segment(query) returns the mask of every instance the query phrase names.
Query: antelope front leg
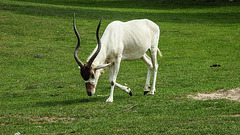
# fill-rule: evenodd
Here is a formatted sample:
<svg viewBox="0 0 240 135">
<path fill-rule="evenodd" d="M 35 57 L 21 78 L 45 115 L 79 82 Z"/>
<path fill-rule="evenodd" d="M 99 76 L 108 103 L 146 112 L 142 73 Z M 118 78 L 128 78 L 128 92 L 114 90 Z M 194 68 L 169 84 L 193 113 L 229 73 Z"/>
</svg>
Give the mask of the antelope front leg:
<svg viewBox="0 0 240 135">
<path fill-rule="evenodd" d="M 107 102 L 113 102 L 113 97 L 114 89 L 114 85 L 112 85 L 111 88 L 110 96 L 109 97 L 106 101 Z"/>
<path fill-rule="evenodd" d="M 109 69 L 109 79 L 111 86 L 111 90 L 109 98 L 105 101 L 107 102 L 113 102 L 113 98 L 114 88 L 116 84 L 116 81 L 118 73 L 120 67 L 120 63 L 121 59 L 119 57 L 117 61 L 113 63 L 114 64 L 110 66 Z"/>
<path fill-rule="evenodd" d="M 126 92 L 131 96 L 132 96 L 132 94 L 131 89 L 127 87 L 117 83 L 115 83 L 115 85 Z"/>
</svg>

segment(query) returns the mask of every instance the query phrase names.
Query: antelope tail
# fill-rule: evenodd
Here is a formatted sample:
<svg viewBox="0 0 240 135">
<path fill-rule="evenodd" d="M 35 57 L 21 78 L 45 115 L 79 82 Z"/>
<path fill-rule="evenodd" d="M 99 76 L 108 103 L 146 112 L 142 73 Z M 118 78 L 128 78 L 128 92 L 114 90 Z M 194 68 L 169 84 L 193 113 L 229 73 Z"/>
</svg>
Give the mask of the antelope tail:
<svg viewBox="0 0 240 135">
<path fill-rule="evenodd" d="M 162 57 L 163 56 L 158 47 L 157 51 L 160 57 Z"/>
</svg>

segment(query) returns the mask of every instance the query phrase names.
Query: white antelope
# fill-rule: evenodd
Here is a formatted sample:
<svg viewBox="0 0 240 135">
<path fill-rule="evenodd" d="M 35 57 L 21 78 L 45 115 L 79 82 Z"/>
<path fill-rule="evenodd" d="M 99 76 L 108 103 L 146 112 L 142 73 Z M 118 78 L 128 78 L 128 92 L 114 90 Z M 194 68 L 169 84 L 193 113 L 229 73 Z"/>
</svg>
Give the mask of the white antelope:
<svg viewBox="0 0 240 135">
<path fill-rule="evenodd" d="M 147 19 L 134 20 L 126 22 L 116 21 L 111 22 L 107 27 L 104 32 L 100 41 L 99 36 L 99 30 L 101 23 L 102 18 L 101 18 L 97 28 L 96 35 L 98 44 L 93 52 L 89 57 L 86 63 L 84 64 L 80 61 L 77 55 L 80 44 L 80 38 L 76 28 L 75 21 L 75 15 L 74 13 L 73 21 L 73 25 L 75 33 L 77 37 L 78 41 L 76 48 L 74 52 L 74 57 L 80 68 L 80 73 L 82 77 L 85 81 L 86 90 L 88 95 L 91 96 L 95 93 L 95 89 L 100 75 L 106 70 L 106 67 L 109 67 L 109 79 L 111 86 L 111 90 L 110 95 L 106 102 L 113 102 L 113 98 L 114 88 L 116 86 L 128 93 L 131 97 L 132 95 L 131 89 L 127 87 L 117 83 L 116 81 L 120 66 L 120 62 L 123 60 L 129 61 L 134 60 L 141 59 L 148 65 L 148 70 L 146 82 L 144 90 L 144 94 L 150 92 L 150 94 L 154 94 L 156 90 L 155 87 L 158 67 L 157 58 L 157 51 L 161 57 L 162 55 L 158 47 L 158 43 L 160 34 L 160 30 L 158 26 L 153 22 Z M 151 92 L 149 89 L 150 87 L 150 79 L 152 69 L 154 74 L 153 79 L 152 87 Z M 146 54 L 147 50 L 151 51 L 150 52 L 151 58 Z"/>
</svg>

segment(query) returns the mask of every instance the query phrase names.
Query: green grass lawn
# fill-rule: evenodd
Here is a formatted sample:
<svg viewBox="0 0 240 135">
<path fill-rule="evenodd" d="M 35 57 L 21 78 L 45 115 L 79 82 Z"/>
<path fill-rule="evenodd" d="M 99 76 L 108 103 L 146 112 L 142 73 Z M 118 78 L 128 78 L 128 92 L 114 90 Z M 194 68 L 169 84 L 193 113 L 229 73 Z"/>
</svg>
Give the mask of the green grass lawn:
<svg viewBox="0 0 240 135">
<path fill-rule="evenodd" d="M 0 134 L 9 135 L 16 133 L 27 134 L 48 134 L 52 135 L 59 134 L 179 134 L 240 134 L 240 117 L 231 117 L 231 115 L 240 114 L 240 103 L 236 101 L 224 100 L 199 101 L 187 98 L 187 95 L 202 92 L 214 92 L 219 89 L 228 89 L 240 87 L 240 2 L 201 2 L 197 0 L 168 0 L 153 0 L 149 2 L 142 0 L 50 0 L 0 0 L 0 70 Z M 162 58 L 158 57 L 159 68 L 155 95 L 142 95 L 147 73 L 147 66 L 141 60 L 129 62 L 122 62 L 117 81 L 121 84 L 125 84 L 132 89 L 133 95 L 132 97 L 116 87 L 113 103 L 104 103 L 110 92 L 110 85 L 108 81 L 108 70 L 99 80 L 96 93 L 93 97 L 87 97 L 84 82 L 79 73 L 78 67 L 72 55 L 77 42 L 72 26 L 72 19 L 74 11 L 76 14 L 76 21 L 78 30 L 82 40 L 79 55 L 82 61 L 85 61 L 96 45 L 95 33 L 99 18 L 103 15 L 101 34 L 109 23 L 115 20 L 127 21 L 132 19 L 147 18 L 159 25 L 161 32 L 159 47 L 163 54 Z M 220 67 L 209 67 L 214 64 L 222 65 Z"/>
</svg>

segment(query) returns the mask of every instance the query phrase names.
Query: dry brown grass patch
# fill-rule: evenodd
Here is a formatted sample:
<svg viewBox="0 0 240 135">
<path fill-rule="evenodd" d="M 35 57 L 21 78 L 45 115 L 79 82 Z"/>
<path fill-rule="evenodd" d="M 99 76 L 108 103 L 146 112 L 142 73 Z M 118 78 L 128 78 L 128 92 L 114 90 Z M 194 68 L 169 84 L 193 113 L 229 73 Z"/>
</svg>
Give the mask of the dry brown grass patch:
<svg viewBox="0 0 240 135">
<path fill-rule="evenodd" d="M 219 90 L 215 93 L 198 93 L 197 96 L 192 95 L 188 95 L 188 98 L 192 98 L 198 100 L 206 100 L 221 99 L 226 99 L 238 101 L 240 102 L 240 87 L 237 88 L 229 90 L 222 90 L 224 89 Z"/>
</svg>

